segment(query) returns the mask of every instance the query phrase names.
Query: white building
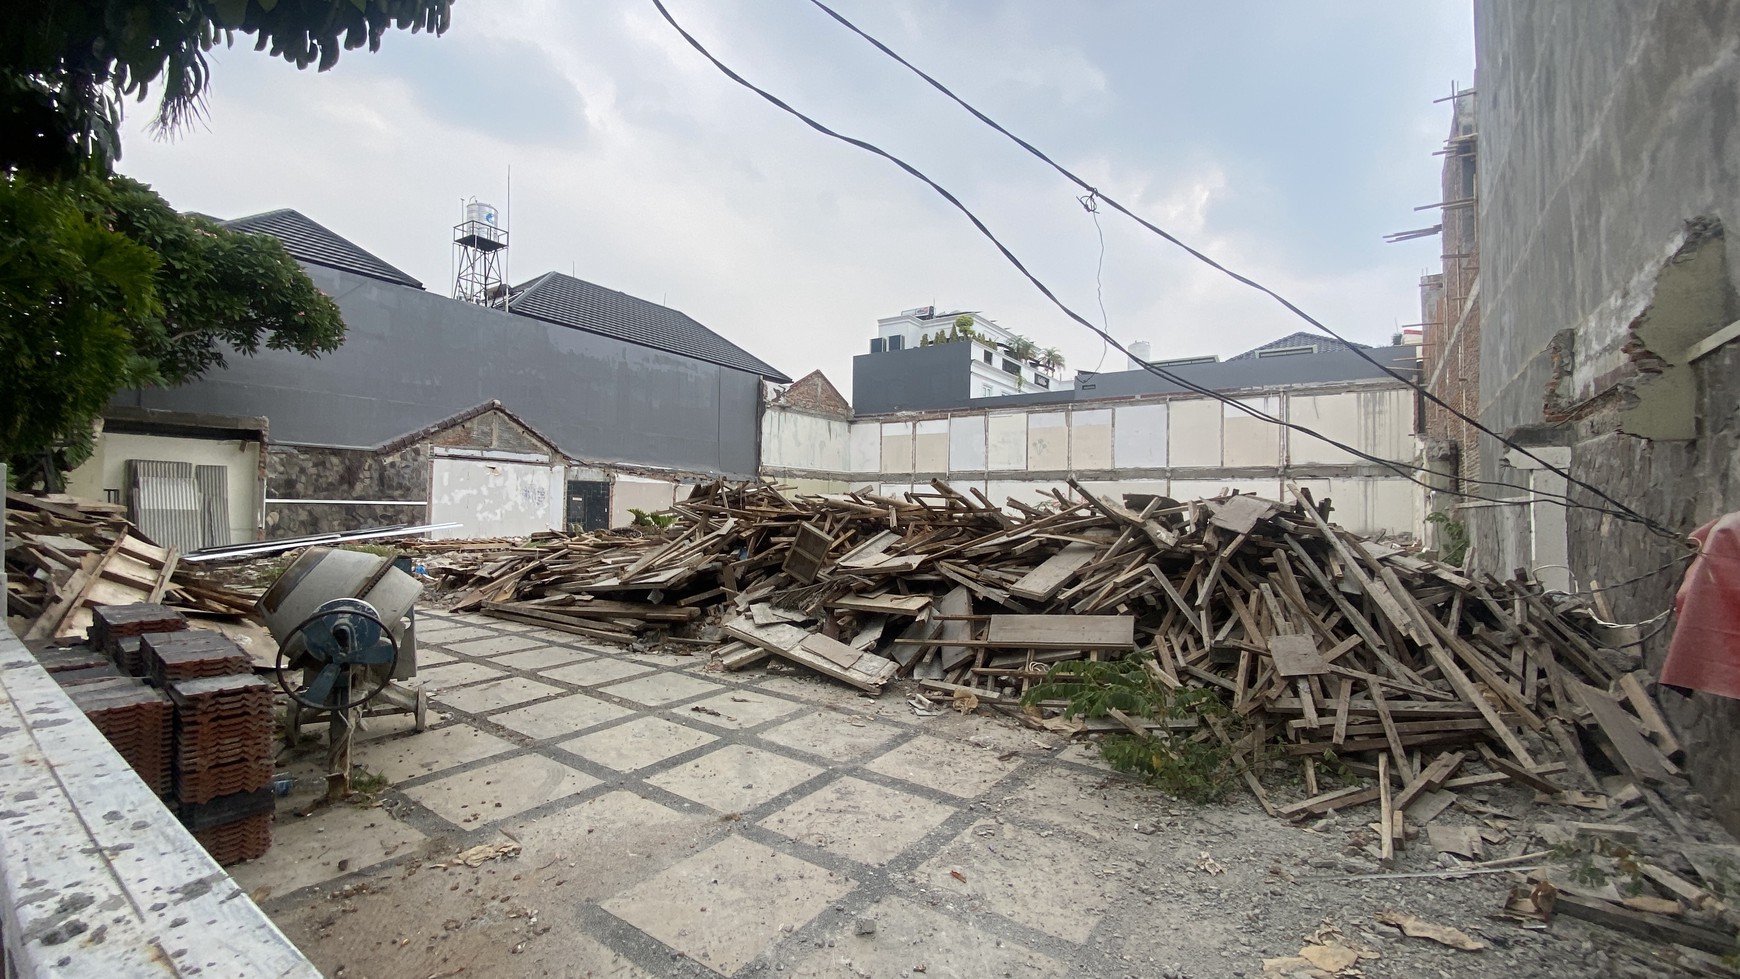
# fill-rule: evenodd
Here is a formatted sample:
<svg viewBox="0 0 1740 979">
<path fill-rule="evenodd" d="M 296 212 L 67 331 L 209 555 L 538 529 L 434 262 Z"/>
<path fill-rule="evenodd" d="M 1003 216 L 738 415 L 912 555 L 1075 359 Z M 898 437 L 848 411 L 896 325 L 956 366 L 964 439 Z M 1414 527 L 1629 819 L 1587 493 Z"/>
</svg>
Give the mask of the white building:
<svg viewBox="0 0 1740 979">
<path fill-rule="evenodd" d="M 981 313 L 973 311 L 940 311 L 928 306 L 903 311 L 899 315 L 878 320 L 878 336 L 870 343 L 873 354 L 944 343 L 972 343 L 969 372 L 970 398 L 982 398 L 1054 390 L 1057 377 L 1037 355 L 1024 359 L 1015 358 L 1010 352 L 1017 336 Z M 971 330 L 970 334 L 962 332 L 963 326 Z"/>
</svg>

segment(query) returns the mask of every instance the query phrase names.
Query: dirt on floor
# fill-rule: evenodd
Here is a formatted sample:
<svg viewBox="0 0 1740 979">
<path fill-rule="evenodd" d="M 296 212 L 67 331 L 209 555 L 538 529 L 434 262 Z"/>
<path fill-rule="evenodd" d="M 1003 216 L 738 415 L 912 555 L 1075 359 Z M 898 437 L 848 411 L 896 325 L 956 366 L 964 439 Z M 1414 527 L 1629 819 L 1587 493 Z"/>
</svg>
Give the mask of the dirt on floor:
<svg viewBox="0 0 1740 979">
<path fill-rule="evenodd" d="M 1220 804 L 1187 804 L 1107 769 L 1092 745 L 1024 728 L 1005 718 L 915 711 L 896 688 L 873 700 L 788 670 L 719 675 L 700 657 L 633 655 L 571 643 L 573 637 L 467 616 L 432 616 L 420 630 L 439 719 L 421 734 L 395 718 L 372 725 L 357 745 L 358 764 L 390 779 L 362 802 L 309 811 L 323 747 L 304 750 L 298 789 L 281 807 L 275 851 L 235 873 L 294 941 L 329 975 L 351 977 L 642 976 L 983 977 L 987 976 L 1222 977 L 1271 975 L 1644 977 L 1693 971 L 1660 946 L 1562 916 L 1543 926 L 1498 917 L 1520 872 L 1439 879 L 1447 864 L 1421 833 L 1384 866 L 1368 808 L 1294 824 L 1267 816 L 1241 788 Z M 1481 829 L 1486 860 L 1547 851 L 1537 825 L 1589 819 L 1638 828 L 1634 849 L 1673 866 L 1679 842 L 1641 805 L 1616 813 L 1537 803 L 1530 792 L 1502 785 L 1466 790 L 1437 820 Z M 1567 886 L 1600 887 L 1602 875 L 1623 876 L 1622 862 L 1560 846 L 1553 875 Z M 1462 950 L 1380 921 L 1393 912 L 1455 929 L 1480 950 Z M 1277 770 L 1273 789 L 1292 798 L 1305 794 Z M 1725 841 L 1707 819 L 1694 832 Z"/>
</svg>

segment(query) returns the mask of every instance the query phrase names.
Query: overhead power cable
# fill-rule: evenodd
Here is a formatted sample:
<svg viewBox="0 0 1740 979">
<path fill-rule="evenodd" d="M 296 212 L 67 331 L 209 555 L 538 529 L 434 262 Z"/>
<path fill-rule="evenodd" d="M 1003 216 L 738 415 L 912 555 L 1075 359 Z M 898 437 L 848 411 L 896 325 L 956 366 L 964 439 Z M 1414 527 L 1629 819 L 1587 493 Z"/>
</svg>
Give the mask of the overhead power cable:
<svg viewBox="0 0 1740 979">
<path fill-rule="evenodd" d="M 1459 491 L 1448 491 L 1412 476 L 1411 472 L 1433 472 L 1423 467 L 1375 456 L 1302 425 L 1270 415 L 1239 400 L 1190 381 L 1159 366 L 1134 357 L 1126 347 L 1066 304 L 1017 257 L 960 198 L 906 161 L 866 141 L 837 132 L 786 103 L 777 96 L 751 82 L 724 63 L 677 22 L 661 0 L 652 0 L 654 6 L 679 35 L 723 74 L 816 131 L 887 160 L 927 186 L 961 212 L 1027 280 L 1068 318 L 1099 336 L 1114 349 L 1139 362 L 1147 371 L 1184 389 L 1219 402 L 1252 417 L 1313 438 L 1393 472 L 1415 484 L 1436 492 L 1446 492 L 1468 499 L 1505 504 L 1523 502 L 1513 498 L 1504 499 Z M 1636 512 L 1586 505 L 1566 498 L 1563 505 L 1596 511 L 1630 521 L 1649 522 Z M 1556 494 L 1536 494 L 1537 498 L 1552 499 Z"/>
<path fill-rule="evenodd" d="M 1167 231 L 1131 211 L 1120 202 L 1092 185 L 1029 142 L 1013 133 L 931 76 L 820 0 L 809 0 L 830 17 L 915 74 L 983 123 L 1012 141 L 1069 180 L 1145 228 L 1181 249 L 1193 258 L 1238 282 L 1267 296 L 1317 330 L 1343 343 L 1354 353 L 1391 377 L 1412 387 L 1433 403 L 1474 428 L 1566 480 L 1604 500 L 1630 519 L 1663 536 L 1679 538 L 1681 534 L 1644 515 L 1592 484 L 1572 476 L 1569 472 L 1550 463 L 1529 449 L 1458 410 L 1421 385 L 1379 361 L 1270 287 L 1231 269 Z"/>
</svg>

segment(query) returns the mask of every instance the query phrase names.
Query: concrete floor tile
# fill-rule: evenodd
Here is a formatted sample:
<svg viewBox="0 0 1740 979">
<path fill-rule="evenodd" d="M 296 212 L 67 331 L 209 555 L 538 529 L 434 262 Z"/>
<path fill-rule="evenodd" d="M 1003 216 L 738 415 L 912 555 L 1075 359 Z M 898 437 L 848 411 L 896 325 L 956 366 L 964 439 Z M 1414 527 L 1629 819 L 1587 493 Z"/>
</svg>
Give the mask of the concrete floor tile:
<svg viewBox="0 0 1740 979">
<path fill-rule="evenodd" d="M 1083 863 L 1083 846 L 1063 835 L 983 819 L 961 833 L 913 874 L 920 886 L 973 903 L 1018 923 L 1074 943 L 1087 943 L 1094 928 L 1113 902 L 1113 894 L 1127 892 L 1128 883 L 1118 881 Z M 1032 900 L 1034 894 L 1045 894 L 1045 901 Z"/>
<path fill-rule="evenodd" d="M 587 658 L 586 655 L 563 647 L 545 646 L 497 656 L 491 659 L 492 663 L 508 668 L 539 672 L 565 665 Z"/>
<path fill-rule="evenodd" d="M 562 742 L 558 745 L 566 751 L 618 771 L 634 771 L 717 740 L 716 736 L 651 716 L 646 716 L 604 730 Z"/>
<path fill-rule="evenodd" d="M 437 702 L 475 715 L 564 692 L 561 688 L 525 678 L 511 677 L 479 685 L 464 687 L 437 695 Z"/>
<path fill-rule="evenodd" d="M 897 856 L 951 816 L 956 809 L 906 793 L 847 776 L 763 819 L 760 824 L 793 839 L 872 865 L 880 865 Z"/>
<path fill-rule="evenodd" d="M 762 732 L 757 736 L 762 740 L 822 756 L 836 762 L 856 762 L 870 758 L 891 739 L 905 733 L 902 728 L 870 721 L 863 717 L 844 714 L 830 710 L 813 711 Z"/>
<path fill-rule="evenodd" d="M 425 671 L 420 670 L 419 677 L 425 687 L 434 693 L 473 683 L 502 678 L 507 675 L 502 671 L 483 664 L 457 661 L 431 667 Z"/>
<path fill-rule="evenodd" d="M 1020 765 L 1019 758 L 1001 762 L 997 753 L 970 743 L 921 735 L 864 766 L 869 770 L 965 798 L 977 797 Z"/>
<path fill-rule="evenodd" d="M 513 744 L 465 724 L 456 724 L 424 732 L 405 734 L 390 740 L 355 745 L 352 757 L 356 763 L 394 783 L 441 771 L 513 749 Z"/>
<path fill-rule="evenodd" d="M 418 624 L 417 635 L 420 642 L 429 642 L 444 645 L 487 638 L 495 634 L 486 629 L 465 625 L 444 623 L 439 626 Z"/>
<path fill-rule="evenodd" d="M 692 959 L 729 977 L 763 954 L 786 930 L 801 927 L 854 887 L 853 882 L 798 859 L 737 837 L 730 837 L 602 904 L 605 910 Z"/>
<path fill-rule="evenodd" d="M 581 686 L 594 686 L 650 672 L 649 668 L 642 664 L 606 656 L 579 663 L 543 671 L 545 677 Z"/>
<path fill-rule="evenodd" d="M 437 665 L 455 662 L 455 657 L 430 646 L 419 643 L 419 647 L 416 652 L 416 657 L 419 670 Z"/>
<path fill-rule="evenodd" d="M 993 976 L 1015 979 L 1044 979 L 1081 974 L 1065 963 L 982 930 L 971 918 L 957 918 L 938 913 L 905 898 L 887 898 L 867 909 L 863 916 L 877 924 L 874 934 L 858 935 L 855 920 L 817 939 L 828 945 L 784 971 L 796 979 L 860 979 L 864 976 L 910 976 L 916 979 L 978 979 Z M 922 964 L 924 973 L 913 971 Z"/>
<path fill-rule="evenodd" d="M 764 802 L 821 773 L 822 769 L 748 746 L 732 744 L 708 753 L 688 763 L 646 779 L 649 783 L 723 813 L 742 812 Z"/>
<path fill-rule="evenodd" d="M 629 709 L 583 694 L 577 693 L 554 700 L 490 716 L 491 721 L 531 738 L 541 740 L 568 735 L 632 713 Z"/>
<path fill-rule="evenodd" d="M 449 821 L 468 829 L 509 817 L 542 804 L 577 793 L 598 784 L 598 780 L 553 760 L 536 755 L 524 755 L 519 757 L 448 776 L 404 790 L 405 794 Z"/>
<path fill-rule="evenodd" d="M 285 812 L 274 825 L 272 845 L 263 857 L 228 868 L 236 881 L 259 901 L 271 893 L 279 895 L 370 867 L 407 851 L 426 838 L 418 830 L 389 816 L 383 809 L 363 809 L 344 804 L 315 810 L 313 815 L 301 817 Z M 256 893 L 261 888 L 267 889 L 267 894 Z"/>
<path fill-rule="evenodd" d="M 487 635 L 479 638 L 471 638 L 460 642 L 444 641 L 440 643 L 452 652 L 471 656 L 488 657 L 510 652 L 534 648 L 542 644 L 536 639 L 524 636 Z"/>
<path fill-rule="evenodd" d="M 743 689 L 731 689 L 726 692 L 685 707 L 674 708 L 672 712 L 710 726 L 736 730 L 755 726 L 803 709 L 805 705 Z"/>
<path fill-rule="evenodd" d="M 721 685 L 680 673 L 661 672 L 649 676 L 617 683 L 601 688 L 600 692 L 651 706 L 656 706 L 697 696 L 722 689 Z"/>
</svg>

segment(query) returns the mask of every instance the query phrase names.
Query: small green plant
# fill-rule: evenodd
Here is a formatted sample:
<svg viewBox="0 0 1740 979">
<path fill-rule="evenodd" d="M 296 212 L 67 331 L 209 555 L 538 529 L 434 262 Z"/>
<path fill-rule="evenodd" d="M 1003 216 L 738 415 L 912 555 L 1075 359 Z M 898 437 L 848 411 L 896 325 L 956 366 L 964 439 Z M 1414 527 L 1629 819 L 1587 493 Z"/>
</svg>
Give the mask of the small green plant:
<svg viewBox="0 0 1740 979">
<path fill-rule="evenodd" d="M 1427 516 L 1426 520 L 1437 529 L 1439 544 L 1438 549 L 1440 560 L 1448 564 L 1460 567 L 1465 560 L 1470 543 L 1470 537 L 1466 525 L 1446 511 L 1436 511 Z"/>
<path fill-rule="evenodd" d="M 1621 877 L 1616 883 L 1617 889 L 1624 895 L 1635 896 L 1643 892 L 1645 888 L 1640 864 L 1634 851 L 1623 845 L 1608 839 L 1581 833 L 1551 849 L 1551 855 L 1556 862 L 1566 864 L 1572 881 L 1591 888 L 1600 887 Z"/>
<path fill-rule="evenodd" d="M 350 791 L 345 800 L 364 807 L 371 805 L 390 784 L 389 780 L 383 775 L 353 768 L 350 778 Z"/>
<path fill-rule="evenodd" d="M 639 527 L 651 527 L 661 530 L 671 527 L 676 521 L 678 517 L 674 514 L 650 513 L 638 508 L 629 508 L 634 517 L 632 526 Z"/>
<path fill-rule="evenodd" d="M 1030 705 L 1047 700 L 1067 700 L 1064 717 L 1105 718 L 1113 709 L 1135 718 L 1166 720 L 1202 717 L 1231 727 L 1232 713 L 1212 691 L 1204 689 L 1171 690 L 1156 681 L 1139 653 L 1115 662 L 1067 662 L 1050 667 L 1044 680 L 1024 695 L 1023 702 Z M 1147 735 L 1110 735 L 1100 742 L 1101 755 L 1116 770 L 1139 776 L 1172 795 L 1192 801 L 1211 802 L 1223 798 L 1237 773 L 1231 750 L 1204 730 L 1185 734 L 1163 725 Z"/>
</svg>

